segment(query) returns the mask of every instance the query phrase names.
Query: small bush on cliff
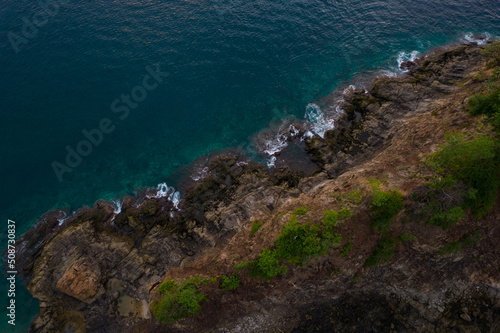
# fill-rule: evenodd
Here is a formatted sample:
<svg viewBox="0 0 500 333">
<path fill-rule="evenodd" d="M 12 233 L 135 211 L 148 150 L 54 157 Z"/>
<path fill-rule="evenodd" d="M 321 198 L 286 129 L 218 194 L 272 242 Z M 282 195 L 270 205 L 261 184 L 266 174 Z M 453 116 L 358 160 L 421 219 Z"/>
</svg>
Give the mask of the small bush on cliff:
<svg viewBox="0 0 500 333">
<path fill-rule="evenodd" d="M 489 94 L 479 94 L 472 97 L 468 100 L 469 111 L 471 115 L 476 115 L 485 114 L 490 116 L 500 111 L 500 89 L 498 89 Z"/>
<path fill-rule="evenodd" d="M 430 218 L 429 223 L 438 226 L 443 227 L 441 228 L 446 229 L 457 222 L 464 217 L 465 213 L 463 209 L 459 205 L 446 211 L 441 211 L 437 212 Z"/>
<path fill-rule="evenodd" d="M 336 227 L 339 222 L 350 217 L 351 213 L 349 209 L 345 209 L 340 211 L 325 211 L 322 223 L 299 223 L 295 214 L 291 215 L 289 223 L 286 224 L 278 236 L 273 249 L 265 249 L 262 253 L 256 260 L 244 267 L 249 267 L 251 275 L 261 277 L 266 279 L 270 279 L 278 275 L 282 275 L 286 274 L 287 268 L 281 262 L 285 260 L 295 265 L 303 266 L 309 258 L 317 257 L 326 253 L 328 249 L 335 245 L 340 244 L 341 240 L 341 235 L 336 232 Z"/>
<path fill-rule="evenodd" d="M 500 41 L 496 41 L 492 43 L 485 46 L 481 53 L 485 56 L 491 58 L 492 58 L 492 65 L 495 66 L 500 66 Z"/>
<path fill-rule="evenodd" d="M 500 167 L 499 143 L 494 139 L 480 134 L 469 141 L 463 133 L 456 133 L 447 136 L 445 144 L 442 145 L 440 150 L 429 157 L 428 162 L 429 166 L 435 170 L 438 174 L 444 175 L 451 174 L 458 181 L 463 182 L 467 187 L 467 191 L 463 194 L 464 208 L 470 207 L 476 215 L 482 216 L 491 209 L 494 205 L 500 181 L 499 173 Z M 453 215 L 458 215 L 456 210 Z"/>
<path fill-rule="evenodd" d="M 340 256 L 344 256 L 348 255 L 351 250 L 353 246 L 352 240 L 350 238 L 347 243 L 341 248 L 340 247 L 339 252 Z"/>
<path fill-rule="evenodd" d="M 255 221 L 254 221 L 251 228 L 251 233 L 250 231 L 251 236 L 255 236 L 254 235 L 260 228 L 263 224 L 264 223 L 257 220 Z"/>
<path fill-rule="evenodd" d="M 308 208 L 304 206 L 300 207 L 299 207 L 294 210 L 292 214 L 295 215 L 301 216 L 306 214 L 308 210 Z"/>
<path fill-rule="evenodd" d="M 372 251 L 372 255 L 365 260 L 364 267 L 374 267 L 374 266 L 386 263 L 392 258 L 396 244 L 396 243 L 393 239 L 388 237 L 384 237 L 376 244 Z"/>
<path fill-rule="evenodd" d="M 231 276 L 224 276 L 226 275 L 221 276 L 221 285 L 220 285 L 222 290 L 227 291 L 236 289 L 239 285 L 241 280 L 239 276 L 238 275 L 233 273 Z"/>
<path fill-rule="evenodd" d="M 277 255 L 277 251 L 269 249 L 263 249 L 261 255 L 251 264 L 251 268 L 250 275 L 255 276 L 261 277 L 265 279 L 271 279 L 279 275 L 286 275 L 287 269 L 284 265 L 280 265 L 280 261 Z"/>
<path fill-rule="evenodd" d="M 304 265 L 308 258 L 313 258 L 325 254 L 330 247 L 340 243 L 341 237 L 336 231 L 335 227 L 340 220 L 350 217 L 350 210 L 346 209 L 340 211 L 325 211 L 322 223 L 318 224 L 313 223 L 299 224 L 293 216 L 289 223 L 284 227 L 282 232 L 278 236 L 276 243 L 276 248 L 279 259 L 284 259 L 296 265 Z"/>
<path fill-rule="evenodd" d="M 170 279 L 161 284 L 158 290 L 163 297 L 160 301 L 154 302 L 151 308 L 153 315 L 160 321 L 166 323 L 171 323 L 183 318 L 197 315 L 201 310 L 200 303 L 206 299 L 205 295 L 199 291 L 199 285 L 202 280 L 196 277 L 189 280 L 180 285 Z"/>
<path fill-rule="evenodd" d="M 462 236 L 459 241 L 452 242 L 445 246 L 441 248 L 438 252 L 439 255 L 448 255 L 462 252 L 463 249 L 468 246 L 473 246 L 478 244 L 482 240 L 480 229 L 476 229 L 473 233 Z"/>
<path fill-rule="evenodd" d="M 380 232 L 386 232 L 391 224 L 393 218 L 400 212 L 403 207 L 403 195 L 399 192 L 397 190 L 385 191 L 380 190 L 380 183 L 378 182 L 372 181 L 372 187 L 373 195 L 371 201 L 371 206 L 373 213 L 371 224 L 374 229 Z"/>
</svg>

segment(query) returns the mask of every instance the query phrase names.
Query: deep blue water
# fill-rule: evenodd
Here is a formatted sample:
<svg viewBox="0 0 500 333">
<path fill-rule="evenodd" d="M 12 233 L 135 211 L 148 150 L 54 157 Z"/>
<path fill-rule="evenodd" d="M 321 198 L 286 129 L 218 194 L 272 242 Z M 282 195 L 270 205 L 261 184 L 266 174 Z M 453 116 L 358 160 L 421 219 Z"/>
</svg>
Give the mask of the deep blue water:
<svg viewBox="0 0 500 333">
<path fill-rule="evenodd" d="M 443 44 L 462 40 L 467 33 L 488 33 L 494 36 L 500 35 L 500 1 L 467 0 L 337 0 L 211 0 L 163 1 L 55 0 L 59 8 L 45 22 L 40 3 L 32 0 L 3 0 L 0 4 L 0 148 L 1 164 L 0 216 L 1 248 L 5 247 L 7 218 L 17 221 L 19 235 L 28 229 L 41 214 L 53 208 L 68 207 L 73 210 L 103 198 L 110 199 L 132 193 L 136 189 L 164 182 L 175 182 L 171 175 L 197 158 L 215 149 L 249 145 L 252 135 L 268 125 L 273 118 L 290 115 L 303 119 L 306 105 L 345 85 L 360 74 L 384 69 L 395 70 L 398 53 L 416 51 L 422 52 Z M 103 118 L 110 120 L 115 130 L 103 136 L 102 142 L 69 173 L 63 173 L 61 183 L 53 169 L 53 162 L 65 163 L 67 145 L 74 149 L 85 137 L 81 131 L 96 129 Z M 114 113 L 111 107 L 114 101 L 143 83 L 148 66 L 170 74 L 160 82 L 148 81 L 150 87 L 157 84 L 140 103 L 130 105 L 128 116 L 122 121 L 124 102 L 114 105 L 123 111 Z M 17 302 L 32 302 L 18 311 L 17 331 L 24 332 L 36 309 L 36 302 L 21 294 Z M 36 34 L 27 28 L 23 37 L 23 20 L 39 23 Z M 0 318 L 0 331 L 9 332 L 4 313 Z M 1 309 L 7 304 L 6 295 L 2 295 Z M 137 88 L 134 95 L 140 99 L 141 88 Z"/>
</svg>

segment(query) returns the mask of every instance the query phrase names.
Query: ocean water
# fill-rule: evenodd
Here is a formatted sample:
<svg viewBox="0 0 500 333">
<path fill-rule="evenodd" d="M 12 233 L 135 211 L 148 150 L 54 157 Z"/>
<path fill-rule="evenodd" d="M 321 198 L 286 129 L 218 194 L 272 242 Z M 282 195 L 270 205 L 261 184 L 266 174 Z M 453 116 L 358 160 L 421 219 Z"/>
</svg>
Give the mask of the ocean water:
<svg viewBox="0 0 500 333">
<path fill-rule="evenodd" d="M 476 34 L 500 35 L 500 5 L 499 1 L 471 0 L 335 0 L 210 0 L 160 1 L 53 0 L 49 5 L 46 1 L 4 0 L 0 4 L 0 177 L 0 241 L 2 250 L 7 244 L 7 219 L 16 220 L 18 237 L 33 225 L 36 219 L 50 209 L 65 207 L 70 212 L 84 205 L 91 205 L 98 199 L 116 199 L 144 187 L 155 187 L 160 183 L 176 186 L 176 173 L 191 162 L 213 150 L 239 146 L 256 158 L 254 136 L 276 119 L 292 117 L 304 119 L 309 108 L 308 118 L 321 120 L 316 126 L 318 133 L 328 121 L 313 103 L 337 89 L 343 89 L 368 73 L 398 73 L 398 61 L 447 43 L 470 40 Z M 24 332 L 37 309 L 37 304 L 18 283 L 16 327 L 9 327 L 4 311 L 0 319 L 0 332 Z M 68 149 L 82 152 L 83 158 L 72 156 L 67 164 Z M 7 296 L 2 294 L 0 308 L 7 307 Z M 1 289 L 6 290 L 5 278 L 1 277 Z"/>
</svg>

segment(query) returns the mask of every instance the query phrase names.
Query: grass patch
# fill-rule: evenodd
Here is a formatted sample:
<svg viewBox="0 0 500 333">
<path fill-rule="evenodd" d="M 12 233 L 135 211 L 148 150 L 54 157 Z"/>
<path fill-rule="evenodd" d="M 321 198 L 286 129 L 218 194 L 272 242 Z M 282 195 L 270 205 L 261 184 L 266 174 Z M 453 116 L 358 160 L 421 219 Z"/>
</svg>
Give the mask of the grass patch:
<svg viewBox="0 0 500 333">
<path fill-rule="evenodd" d="M 370 180 L 373 193 L 372 198 L 370 203 L 373 214 L 371 222 L 372 228 L 380 232 L 386 232 L 388 229 L 394 217 L 400 212 L 403 207 L 403 195 L 396 190 L 386 191 L 382 191 L 380 188 L 381 182 L 376 180 Z"/>
<path fill-rule="evenodd" d="M 303 206 L 301 207 L 299 207 L 295 209 L 292 213 L 292 215 L 301 216 L 305 215 L 309 209 L 307 207 Z"/>
<path fill-rule="evenodd" d="M 496 41 L 492 43 L 485 46 L 483 50 L 481 51 L 482 55 L 492 59 L 490 66 L 500 66 L 500 41 Z"/>
<path fill-rule="evenodd" d="M 248 267 L 252 267 L 250 272 L 251 276 L 257 276 L 266 279 L 271 279 L 279 275 L 285 275 L 287 271 L 287 267 L 281 264 L 277 254 L 276 250 L 267 249 L 263 249 L 262 254 Z"/>
<path fill-rule="evenodd" d="M 473 231 L 473 233 L 468 235 L 464 235 L 459 241 L 452 242 L 445 246 L 441 248 L 438 252 L 439 255 L 447 255 L 454 254 L 462 252 L 463 248 L 467 246 L 473 246 L 478 244 L 482 240 L 480 229 Z"/>
<path fill-rule="evenodd" d="M 341 221 L 351 217 L 351 212 L 348 208 L 340 211 L 325 211 L 323 219 L 321 223 L 299 223 L 295 214 L 291 215 L 290 220 L 283 228 L 276 239 L 275 246 L 271 249 L 264 249 L 261 254 L 256 260 L 245 265 L 242 269 L 246 268 L 250 268 L 250 275 L 257 276 L 266 279 L 271 279 L 277 276 L 286 274 L 287 269 L 284 263 L 288 262 L 294 265 L 302 266 L 305 265 L 308 259 L 317 257 L 325 254 L 332 246 L 340 244 L 341 240 L 341 235 L 337 232 L 336 227 Z"/>
<path fill-rule="evenodd" d="M 252 223 L 252 225 L 250 235 L 253 237 L 255 234 L 260 228 L 263 224 L 263 222 L 257 220 Z"/>
<path fill-rule="evenodd" d="M 444 211 L 437 212 L 430 217 L 429 223 L 441 227 L 445 230 L 449 227 L 457 222 L 464 217 L 465 213 L 463 209 L 459 205 L 448 210 Z"/>
<path fill-rule="evenodd" d="M 350 238 L 347 243 L 343 247 L 339 249 L 339 252 L 340 256 L 346 256 L 351 250 L 353 246 L 352 240 Z"/>
<path fill-rule="evenodd" d="M 239 286 L 241 279 L 237 274 L 234 273 L 230 276 L 222 275 L 221 278 L 221 282 L 220 286 L 222 290 L 227 291 L 233 290 L 235 289 Z"/>
<path fill-rule="evenodd" d="M 428 158 L 428 165 L 437 173 L 451 180 L 465 184 L 467 188 L 463 195 L 463 201 L 462 205 L 464 209 L 470 207 L 476 216 L 482 216 L 488 212 L 494 205 L 500 181 L 499 173 L 500 165 L 499 145 L 497 140 L 483 135 L 479 135 L 469 140 L 461 133 L 456 133 L 446 136 L 446 142 L 442 145 L 440 150 L 435 153 Z M 447 227 L 458 220 L 462 213 L 458 208 L 436 217 L 433 223 Z"/>
<path fill-rule="evenodd" d="M 407 235 L 403 233 L 401 233 L 398 238 L 400 242 L 414 241 L 412 240 L 414 240 L 414 236 L 412 235 Z"/>
<path fill-rule="evenodd" d="M 152 304 L 151 309 L 153 314 L 156 318 L 158 320 L 165 323 L 172 323 L 180 319 L 197 315 L 201 311 L 201 307 L 200 303 L 206 299 L 206 296 L 200 292 L 199 287 L 204 280 L 199 277 L 195 277 L 180 284 L 176 283 L 173 279 L 169 279 L 161 284 L 158 290 L 159 294 L 163 296 L 161 300 Z"/>
<path fill-rule="evenodd" d="M 365 260 L 364 267 L 372 267 L 383 264 L 387 263 L 393 256 L 396 243 L 393 239 L 388 237 L 384 237 L 376 244 L 372 251 L 372 255 Z"/>
</svg>

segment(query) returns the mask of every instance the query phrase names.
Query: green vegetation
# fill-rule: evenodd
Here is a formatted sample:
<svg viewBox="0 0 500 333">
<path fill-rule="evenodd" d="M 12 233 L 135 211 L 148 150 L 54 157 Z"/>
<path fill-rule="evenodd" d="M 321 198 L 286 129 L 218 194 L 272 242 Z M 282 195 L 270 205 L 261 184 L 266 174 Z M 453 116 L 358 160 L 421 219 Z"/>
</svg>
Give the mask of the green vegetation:
<svg viewBox="0 0 500 333">
<path fill-rule="evenodd" d="M 241 271 L 251 266 L 252 263 L 250 261 L 246 260 L 242 262 L 234 265 L 234 269 L 237 271 Z"/>
<path fill-rule="evenodd" d="M 349 253 L 353 246 L 352 240 L 350 238 L 347 243 L 343 247 L 339 249 L 339 252 L 340 256 L 345 256 Z"/>
<path fill-rule="evenodd" d="M 308 210 L 308 208 L 304 206 L 300 207 L 299 207 L 295 209 L 292 213 L 292 215 L 294 215 L 301 216 L 306 214 Z"/>
<path fill-rule="evenodd" d="M 371 207 L 373 214 L 371 224 L 374 229 L 380 232 L 386 232 L 388 229 L 394 217 L 400 212 L 403 207 L 403 197 L 401 193 L 396 190 L 386 191 L 380 190 L 381 182 L 376 180 L 370 180 L 373 193 L 371 201 Z"/>
<path fill-rule="evenodd" d="M 492 58 L 492 66 L 500 66 L 500 41 L 496 41 L 492 43 L 485 46 L 481 53 L 485 56 L 491 58 Z"/>
<path fill-rule="evenodd" d="M 161 284 L 158 290 L 159 294 L 163 296 L 159 302 L 154 302 L 151 308 L 153 315 L 160 321 L 166 323 L 171 323 L 183 318 L 197 315 L 201 310 L 200 303 L 206 299 L 205 295 L 199 291 L 199 286 L 204 280 L 197 276 L 188 280 L 181 284 L 178 284 L 171 279 L 166 280 L 165 282 Z"/>
<path fill-rule="evenodd" d="M 330 195 L 336 199 L 336 200 L 340 202 L 340 206 L 338 207 L 342 208 L 345 207 L 352 208 L 360 204 L 363 198 L 363 195 L 362 190 L 358 189 L 350 192 L 336 195 L 337 194 L 333 193 Z"/>
<path fill-rule="evenodd" d="M 497 132 L 500 132 L 500 124 L 499 120 L 500 116 L 500 88 L 498 88 L 489 94 L 481 94 L 471 97 L 468 102 L 469 109 L 470 115 L 487 115 L 492 125 L 493 125 Z"/>
<path fill-rule="evenodd" d="M 449 227 L 457 222 L 464 217 L 465 213 L 463 209 L 459 206 L 457 206 L 445 211 L 437 212 L 430 217 L 429 223 L 441 227 L 445 230 Z"/>
<path fill-rule="evenodd" d="M 265 279 L 271 279 L 279 275 L 286 275 L 287 269 L 284 265 L 280 265 L 280 261 L 277 255 L 277 251 L 269 249 L 263 249 L 262 253 L 251 265 L 251 270 L 250 274 L 253 276 L 257 276 L 261 277 Z"/>
<path fill-rule="evenodd" d="M 231 276 L 227 276 L 223 275 L 221 277 L 221 285 L 220 285 L 222 290 L 227 291 L 236 289 L 239 285 L 241 280 L 239 276 L 237 274 L 233 273 Z"/>
<path fill-rule="evenodd" d="M 445 181 L 440 186 L 444 189 L 449 188 L 459 182 L 465 184 L 467 188 L 462 197 L 462 204 L 463 208 L 471 208 L 476 215 L 481 216 L 488 212 L 494 205 L 500 181 L 499 173 L 500 167 L 500 158 L 498 141 L 487 136 L 482 135 L 478 135 L 469 141 L 463 133 L 454 133 L 456 134 L 447 135 L 445 144 L 442 145 L 440 150 L 429 157 L 428 164 L 436 173 L 444 177 Z M 430 222 L 446 228 L 460 219 L 463 215 L 463 211 L 458 208 L 455 208 L 439 214 Z"/>
<path fill-rule="evenodd" d="M 451 242 L 446 246 L 441 248 L 438 252 L 439 255 L 446 255 L 453 254 L 461 252 L 461 247 L 459 243 L 460 242 Z"/>
<path fill-rule="evenodd" d="M 273 249 L 264 249 L 261 254 L 255 261 L 248 264 L 243 268 L 249 267 L 251 276 L 257 276 L 267 279 L 271 279 L 277 276 L 286 274 L 287 268 L 283 263 L 286 261 L 294 265 L 303 266 L 309 258 L 314 258 L 326 254 L 329 248 L 341 243 L 341 235 L 337 233 L 336 227 L 341 220 L 345 220 L 351 216 L 351 212 L 348 208 L 340 211 L 325 211 L 322 223 L 298 222 L 296 214 L 292 214 L 289 221 L 278 236 Z"/>
<path fill-rule="evenodd" d="M 408 235 L 401 233 L 398 238 L 400 242 L 412 241 L 414 240 L 414 236 L 412 235 Z"/>
<path fill-rule="evenodd" d="M 448 255 L 462 252 L 463 248 L 467 246 L 473 246 L 478 244 L 481 240 L 481 233 L 479 229 L 474 231 L 474 233 L 470 235 L 465 235 L 458 241 L 452 242 L 445 246 L 441 248 L 438 252 L 439 255 Z"/>
<path fill-rule="evenodd" d="M 263 222 L 257 220 L 255 221 L 254 221 L 251 228 L 251 233 L 250 231 L 251 236 L 255 236 L 254 235 L 260 228 L 263 224 Z"/>
<path fill-rule="evenodd" d="M 383 237 L 375 246 L 373 249 L 372 255 L 365 260 L 364 267 L 372 267 L 386 263 L 392 258 L 396 244 L 396 242 L 391 238 L 387 237 Z"/>
</svg>

